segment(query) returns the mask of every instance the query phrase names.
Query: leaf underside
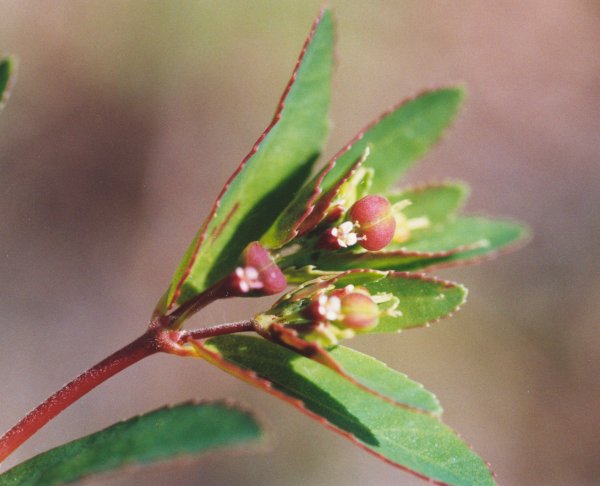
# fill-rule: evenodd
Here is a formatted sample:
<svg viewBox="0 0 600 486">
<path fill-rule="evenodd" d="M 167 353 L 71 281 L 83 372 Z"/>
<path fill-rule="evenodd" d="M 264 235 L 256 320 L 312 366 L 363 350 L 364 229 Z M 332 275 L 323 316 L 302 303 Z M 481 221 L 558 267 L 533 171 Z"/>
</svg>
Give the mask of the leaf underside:
<svg viewBox="0 0 600 486">
<path fill-rule="evenodd" d="M 127 466 L 147 464 L 191 455 L 226 447 L 247 445 L 261 439 L 262 433 L 254 418 L 247 413 L 222 403 L 185 403 L 174 407 L 161 409 L 113 425 L 103 430 L 42 453 L 0 475 L 0 486 L 46 486 L 64 484 L 92 475 L 115 470 Z"/>
<path fill-rule="evenodd" d="M 453 431 L 431 415 L 395 405 L 361 389 L 326 367 L 285 348 L 262 339 L 239 335 L 229 335 L 210 339 L 205 344 L 208 360 L 226 371 L 287 401 L 312 417 L 384 460 L 418 475 L 444 484 L 461 485 L 494 485 L 493 476 L 484 461 L 475 454 Z"/>
<path fill-rule="evenodd" d="M 325 10 L 315 24 L 271 125 L 259 139 L 240 167 L 225 186 L 211 213 L 182 260 L 173 278 L 166 302 L 168 308 L 177 303 L 182 303 L 204 290 L 233 270 L 242 251 L 248 243 L 259 239 L 289 202 L 297 189 L 307 178 L 321 150 L 329 127 L 328 116 L 333 58 L 333 28 L 330 10 Z"/>
</svg>

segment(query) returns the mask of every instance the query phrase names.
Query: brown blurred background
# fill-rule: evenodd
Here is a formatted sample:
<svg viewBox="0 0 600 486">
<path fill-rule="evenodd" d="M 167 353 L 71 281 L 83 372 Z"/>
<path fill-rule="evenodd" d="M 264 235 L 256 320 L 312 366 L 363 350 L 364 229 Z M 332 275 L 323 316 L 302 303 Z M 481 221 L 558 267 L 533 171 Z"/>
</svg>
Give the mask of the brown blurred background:
<svg viewBox="0 0 600 486">
<path fill-rule="evenodd" d="M 86 2 L 5 0 L 0 3 L 0 52 L 19 55 L 18 84 L 0 119 L 0 369 L 0 429 L 6 429 L 60 385 L 140 333 L 180 258 L 222 184 L 268 122 L 321 1 L 93 1 Z M 536 237 L 525 249 L 486 264 L 438 273 L 470 287 L 470 302 L 458 316 L 426 330 L 416 330 L 394 337 L 365 337 L 351 343 L 421 382 L 441 398 L 447 423 L 456 428 L 493 467 L 502 485 L 591 485 L 600 483 L 600 218 L 600 4 L 595 0 L 455 1 L 333 1 L 338 22 L 338 63 L 333 110 L 334 127 L 326 155 L 331 154 L 369 120 L 397 100 L 429 86 L 464 80 L 471 91 L 465 110 L 446 139 L 409 178 L 409 182 L 459 178 L 473 187 L 468 211 L 511 216 L 531 223 Z M 197 463 L 141 471 L 128 480 L 107 476 L 90 484 L 323 485 L 424 484 L 419 480 L 381 462 L 282 403 L 201 362 L 160 356 L 145 361 L 100 387 L 59 417 L 19 450 L 5 467 L 43 450 L 141 412 L 186 399 L 232 397 L 256 410 L 271 425 L 272 450 L 260 454 L 212 456 Z M 255 301 L 215 306 L 193 320 L 196 326 L 247 317 L 257 310 Z"/>
</svg>

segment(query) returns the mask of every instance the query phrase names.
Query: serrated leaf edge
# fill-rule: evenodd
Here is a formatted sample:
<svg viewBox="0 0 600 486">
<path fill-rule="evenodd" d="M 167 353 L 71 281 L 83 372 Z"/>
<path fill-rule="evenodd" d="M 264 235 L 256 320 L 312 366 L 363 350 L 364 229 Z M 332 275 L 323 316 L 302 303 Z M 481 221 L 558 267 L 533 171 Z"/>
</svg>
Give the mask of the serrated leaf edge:
<svg viewBox="0 0 600 486">
<path fill-rule="evenodd" d="M 301 412 L 322 425 L 326 428 L 340 435 L 367 452 L 388 464 L 411 474 L 432 484 L 443 486 L 451 486 L 450 484 L 435 480 L 396 462 L 369 448 L 364 444 L 353 434 L 339 428 L 323 417 L 311 411 L 307 408 L 302 400 L 293 398 L 278 390 L 273 387 L 273 382 L 259 376 L 256 372 L 242 368 L 230 362 L 223 359 L 220 354 L 210 351 L 200 342 L 194 340 L 194 344 L 202 350 L 203 358 L 220 369 L 245 382 L 262 390 L 291 405 Z M 453 429 L 448 427 L 454 434 L 476 454 L 471 445 L 467 442 Z M 491 470 L 490 465 L 487 461 L 484 461 L 490 470 L 491 475 L 495 478 L 495 473 Z M 432 415 L 432 418 L 441 422 L 438 417 Z"/>
<path fill-rule="evenodd" d="M 441 412 L 436 413 L 404 403 L 398 401 L 362 383 L 356 378 L 345 370 L 343 366 L 322 346 L 318 343 L 306 341 L 299 337 L 296 331 L 279 323 L 274 323 L 272 326 L 279 335 L 284 335 L 292 344 L 286 343 L 282 341 L 275 341 L 271 339 L 266 335 L 264 336 L 276 345 L 280 345 L 286 348 L 318 363 L 330 369 L 349 382 L 366 392 L 391 404 L 410 411 L 432 416 L 440 416 Z M 379 363 L 387 367 L 384 363 L 380 362 Z M 306 354 L 302 351 L 306 348 Z"/>
</svg>

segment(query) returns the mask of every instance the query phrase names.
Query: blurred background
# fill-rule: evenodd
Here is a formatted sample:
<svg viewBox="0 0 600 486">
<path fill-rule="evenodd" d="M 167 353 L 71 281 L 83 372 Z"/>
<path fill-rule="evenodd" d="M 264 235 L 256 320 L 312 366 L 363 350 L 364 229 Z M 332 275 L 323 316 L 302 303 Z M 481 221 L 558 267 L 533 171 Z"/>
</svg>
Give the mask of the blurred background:
<svg viewBox="0 0 600 486">
<path fill-rule="evenodd" d="M 177 1 L 90 0 L 86 2 L 6 0 L 0 3 L 0 53 L 15 53 L 20 61 L 17 86 L 0 119 L 0 369 L 0 429 L 5 430 L 60 385 L 141 333 L 150 313 L 223 183 L 268 123 L 321 0 Z M 436 272 L 470 287 L 470 302 L 458 315 L 435 326 L 394 336 L 370 336 L 354 340 L 352 346 L 376 356 L 436 392 L 445 408 L 445 419 L 491 463 L 501 485 L 591 485 L 600 483 L 600 217 L 600 4 L 593 0 L 535 0 L 527 2 L 351 1 L 333 1 L 338 23 L 338 59 L 332 115 L 334 126 L 326 154 L 330 155 L 383 109 L 422 88 L 459 81 L 468 84 L 470 95 L 464 111 L 447 137 L 405 182 L 463 179 L 473 187 L 467 212 L 510 216 L 530 223 L 536 237 L 525 249 L 479 266 Z M 88 484 L 420 485 L 422 481 L 383 463 L 275 399 L 199 361 L 157 355 L 105 383 L 48 425 L 4 464 L 5 468 L 41 451 L 139 413 L 192 398 L 233 398 L 252 408 L 270 425 L 271 449 L 262 453 L 213 455 L 198 462 L 151 468 L 126 479 L 105 476 Z M 212 307 L 193 320 L 194 326 L 250 316 L 267 302 L 238 301 Z"/>
</svg>

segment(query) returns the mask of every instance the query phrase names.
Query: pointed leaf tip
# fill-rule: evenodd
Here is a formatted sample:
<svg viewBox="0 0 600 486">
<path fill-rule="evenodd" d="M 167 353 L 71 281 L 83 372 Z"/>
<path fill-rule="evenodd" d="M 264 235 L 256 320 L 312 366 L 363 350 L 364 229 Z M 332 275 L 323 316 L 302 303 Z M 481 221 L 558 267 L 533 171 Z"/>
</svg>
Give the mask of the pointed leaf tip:
<svg viewBox="0 0 600 486">
<path fill-rule="evenodd" d="M 354 160 L 363 152 L 367 146 L 371 146 L 371 154 L 363 166 L 375 169 L 371 189 L 371 193 L 382 193 L 395 184 L 402 175 L 434 146 L 455 118 L 466 95 L 466 89 L 461 86 L 453 86 L 424 91 L 416 96 L 405 100 L 386 112 L 358 133 L 348 145 L 348 150 L 338 159 L 338 163 L 344 163 L 346 158 Z"/>
<path fill-rule="evenodd" d="M 310 174 L 313 165 L 320 152 L 329 128 L 328 114 L 331 94 L 331 79 L 333 67 L 333 25 L 330 11 L 325 8 L 315 22 L 271 123 L 257 141 L 223 189 L 204 224 L 186 253 L 171 282 L 166 305 L 168 309 L 177 303 L 182 303 L 201 292 L 233 270 L 244 247 L 251 241 L 259 240 Z"/>
</svg>

